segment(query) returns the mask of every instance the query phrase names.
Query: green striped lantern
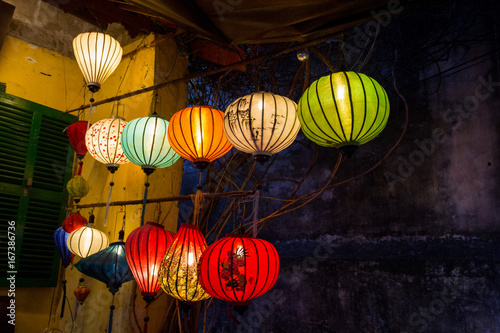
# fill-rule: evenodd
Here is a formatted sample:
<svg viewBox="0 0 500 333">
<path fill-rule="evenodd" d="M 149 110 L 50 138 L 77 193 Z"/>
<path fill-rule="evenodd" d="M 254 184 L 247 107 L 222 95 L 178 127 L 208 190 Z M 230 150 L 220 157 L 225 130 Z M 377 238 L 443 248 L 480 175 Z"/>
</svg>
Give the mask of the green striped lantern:
<svg viewBox="0 0 500 333">
<path fill-rule="evenodd" d="M 298 115 L 302 130 L 309 139 L 321 146 L 337 148 L 349 156 L 361 145 L 375 138 L 386 126 L 389 115 L 389 103 L 386 91 L 372 78 L 364 74 L 353 72 L 338 72 L 321 78 L 316 81 L 305 91 L 298 104 Z"/>
<path fill-rule="evenodd" d="M 142 167 L 143 171 L 149 175 L 157 168 L 164 168 L 172 165 L 181 157 L 171 148 L 167 134 L 169 122 L 156 114 L 135 119 L 129 122 L 123 131 L 121 138 L 121 145 L 125 155 L 131 162 Z"/>
<path fill-rule="evenodd" d="M 69 180 L 66 186 L 69 194 L 74 199 L 75 203 L 79 203 L 80 199 L 89 193 L 89 184 L 87 180 L 85 179 L 80 175 L 77 175 L 75 176 Z"/>
</svg>

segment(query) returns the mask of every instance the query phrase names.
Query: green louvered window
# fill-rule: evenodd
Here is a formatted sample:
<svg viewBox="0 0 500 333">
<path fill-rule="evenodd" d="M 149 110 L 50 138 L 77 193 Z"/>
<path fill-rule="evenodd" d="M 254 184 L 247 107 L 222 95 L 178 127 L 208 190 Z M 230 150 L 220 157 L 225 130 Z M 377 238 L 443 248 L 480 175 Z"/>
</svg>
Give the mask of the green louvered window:
<svg viewBox="0 0 500 333">
<path fill-rule="evenodd" d="M 71 177 L 74 152 L 63 130 L 70 124 L 76 121 L 77 117 L 4 93 L 0 93 L 0 244 L 1 251 L 0 270 L 2 275 L 0 285 L 6 285 L 5 275 L 14 269 L 8 266 L 7 247 L 7 229 L 9 221 L 16 221 L 16 268 L 16 286 L 52 286 L 56 284 L 60 260 L 53 241 L 53 233 L 61 224 L 65 216 L 65 208 L 68 196 L 65 185 Z"/>
</svg>

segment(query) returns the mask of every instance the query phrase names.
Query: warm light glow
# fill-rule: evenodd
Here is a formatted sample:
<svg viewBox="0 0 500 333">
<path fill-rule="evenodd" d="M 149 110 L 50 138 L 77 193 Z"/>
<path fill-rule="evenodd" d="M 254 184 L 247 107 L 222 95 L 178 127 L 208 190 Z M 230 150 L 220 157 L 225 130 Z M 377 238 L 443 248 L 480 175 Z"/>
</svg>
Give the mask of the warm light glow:
<svg viewBox="0 0 500 333">
<path fill-rule="evenodd" d="M 98 91 L 102 83 L 110 76 L 120 63 L 123 51 L 119 43 L 113 38 L 107 34 L 96 32 L 83 33 L 74 38 L 73 42 L 73 46 L 75 57 L 89 88 L 93 92 Z"/>
<path fill-rule="evenodd" d="M 299 122 L 297 118 L 295 102 L 285 97 L 266 92 L 257 92 L 237 99 L 225 110 L 223 129 L 228 139 L 238 150 L 253 154 L 257 160 L 262 162 L 268 159 L 271 155 L 281 151 L 293 143 L 300 128 Z"/>
<path fill-rule="evenodd" d="M 128 163 L 129 161 L 123 153 L 120 141 L 120 138 L 127 123 L 122 117 L 111 117 L 97 122 L 89 128 L 86 134 L 86 145 L 91 156 L 100 162 L 106 164 L 107 167 L 118 168 L 119 165 Z"/>
<path fill-rule="evenodd" d="M 202 169 L 209 163 L 226 154 L 232 147 L 231 143 L 227 139 L 223 130 L 223 121 L 224 113 L 208 106 L 193 106 L 179 111 L 172 116 L 168 130 L 168 139 L 172 147 L 178 154 L 194 163 L 196 167 Z"/>
<path fill-rule="evenodd" d="M 159 274 L 161 287 L 166 293 L 182 301 L 189 302 L 199 301 L 211 297 L 200 285 L 198 279 L 198 274 L 197 265 L 203 252 L 207 247 L 206 241 L 197 227 L 183 223 L 177 233 L 160 266 Z"/>
<path fill-rule="evenodd" d="M 298 110 L 302 131 L 309 139 L 321 146 L 334 147 L 341 149 L 351 147 L 356 147 L 373 139 L 385 128 L 389 115 L 389 102 L 386 92 L 375 80 L 361 73 L 349 72 L 338 72 L 321 78 L 311 84 L 299 101 Z"/>
<path fill-rule="evenodd" d="M 126 125 L 121 136 L 121 143 L 125 156 L 133 163 L 140 166 L 144 169 L 152 169 L 168 167 L 174 164 L 180 157 L 171 147 L 167 137 L 167 133 L 169 122 L 162 118 L 156 115 L 138 118 L 131 121 Z"/>
<path fill-rule="evenodd" d="M 70 251 L 74 254 L 83 258 L 84 258 L 100 251 L 103 249 L 107 248 L 109 244 L 109 240 L 106 234 L 96 229 L 89 224 L 70 233 L 67 240 L 67 246 Z"/>
</svg>

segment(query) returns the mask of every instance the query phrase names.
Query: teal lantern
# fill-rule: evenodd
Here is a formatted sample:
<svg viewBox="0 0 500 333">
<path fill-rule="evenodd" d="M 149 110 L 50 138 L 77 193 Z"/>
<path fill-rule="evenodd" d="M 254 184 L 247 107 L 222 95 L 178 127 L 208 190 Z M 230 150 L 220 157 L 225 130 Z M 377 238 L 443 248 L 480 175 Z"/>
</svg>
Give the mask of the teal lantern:
<svg viewBox="0 0 500 333">
<path fill-rule="evenodd" d="M 180 157 L 171 147 L 169 143 L 167 133 L 169 122 L 156 114 L 135 119 L 129 122 L 123 131 L 121 138 L 121 145 L 125 155 L 131 162 L 142 167 L 143 171 L 148 175 L 152 173 L 157 168 L 164 168 L 173 165 Z"/>
<path fill-rule="evenodd" d="M 298 116 L 303 133 L 312 141 L 322 146 L 329 147 L 334 147 L 349 155 L 359 146 L 377 137 L 387 124 L 389 113 L 389 102 L 386 91 L 372 78 L 364 74 L 353 72 L 339 72 L 323 77 L 312 83 L 300 99 L 298 105 Z"/>
</svg>

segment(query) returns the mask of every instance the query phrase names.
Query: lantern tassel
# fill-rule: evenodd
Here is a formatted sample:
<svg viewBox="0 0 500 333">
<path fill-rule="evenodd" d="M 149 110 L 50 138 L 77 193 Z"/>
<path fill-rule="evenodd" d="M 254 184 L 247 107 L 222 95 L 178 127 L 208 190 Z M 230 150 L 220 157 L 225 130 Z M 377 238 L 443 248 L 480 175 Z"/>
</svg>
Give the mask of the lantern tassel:
<svg viewBox="0 0 500 333">
<path fill-rule="evenodd" d="M 64 313 L 66 300 L 66 280 L 64 280 L 62 281 L 63 287 L 63 301 L 61 311 L 60 318 L 62 318 L 64 317 Z"/>
<path fill-rule="evenodd" d="M 241 323 L 234 315 L 232 312 L 231 307 L 232 306 L 228 305 L 228 313 L 230 317 L 236 324 L 240 325 Z"/>
<path fill-rule="evenodd" d="M 79 306 L 79 302 L 77 298 L 75 301 L 75 308 L 74 313 L 73 320 L 76 320 L 78 308 Z"/>
<path fill-rule="evenodd" d="M 106 227 L 107 226 L 110 203 L 111 196 L 114 183 L 112 180 L 110 183 L 110 188 L 106 205 L 105 216 L 104 223 L 104 227 Z"/>
<path fill-rule="evenodd" d="M 79 166 L 77 174 L 78 175 L 80 176 L 82 171 L 83 163 L 83 161 L 79 161 Z"/>
<path fill-rule="evenodd" d="M 108 333 L 112 333 L 113 316 L 113 312 L 115 308 L 114 303 L 114 295 L 113 293 L 112 304 L 110 307 L 110 312 L 108 328 Z"/>
<path fill-rule="evenodd" d="M 146 307 L 146 317 L 145 315 L 144 320 L 143 333 L 147 333 L 148 329 L 148 323 L 149 319 L 148 314 L 149 303 Z"/>
<path fill-rule="evenodd" d="M 256 238 L 257 236 L 258 228 L 257 230 L 258 214 L 259 198 L 260 192 L 261 191 L 257 190 L 254 195 L 253 210 L 253 238 Z"/>
</svg>

